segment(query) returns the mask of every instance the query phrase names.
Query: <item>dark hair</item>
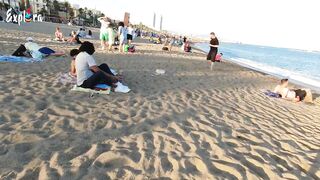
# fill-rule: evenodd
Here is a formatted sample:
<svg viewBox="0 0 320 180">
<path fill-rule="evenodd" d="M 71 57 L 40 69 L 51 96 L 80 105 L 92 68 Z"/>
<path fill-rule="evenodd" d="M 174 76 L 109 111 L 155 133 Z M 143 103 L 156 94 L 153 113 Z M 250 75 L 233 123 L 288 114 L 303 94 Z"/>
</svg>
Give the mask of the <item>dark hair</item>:
<svg viewBox="0 0 320 180">
<path fill-rule="evenodd" d="M 223 53 L 219 53 L 222 55 L 223 57 Z"/>
<path fill-rule="evenodd" d="M 73 57 L 79 54 L 81 52 L 77 49 L 72 49 L 70 52 L 70 56 Z"/>
<path fill-rule="evenodd" d="M 215 35 L 215 33 L 213 32 L 211 32 L 210 35 Z"/>
<path fill-rule="evenodd" d="M 79 52 L 86 52 L 90 55 L 92 55 L 95 51 L 95 49 L 93 43 L 89 42 L 90 41 L 86 41 L 82 43 L 79 49 Z"/>
<path fill-rule="evenodd" d="M 118 26 L 123 26 L 124 28 L 124 21 L 123 23 L 122 21 L 118 23 Z"/>
<path fill-rule="evenodd" d="M 281 84 L 285 84 L 283 83 L 288 82 L 288 79 L 281 79 Z"/>
</svg>

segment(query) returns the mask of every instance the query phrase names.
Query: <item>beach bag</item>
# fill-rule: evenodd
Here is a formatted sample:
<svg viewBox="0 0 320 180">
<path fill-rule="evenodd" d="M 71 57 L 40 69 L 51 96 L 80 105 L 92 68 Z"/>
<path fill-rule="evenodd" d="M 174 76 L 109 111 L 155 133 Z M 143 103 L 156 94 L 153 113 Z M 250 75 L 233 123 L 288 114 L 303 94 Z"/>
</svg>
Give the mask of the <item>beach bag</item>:
<svg viewBox="0 0 320 180">
<path fill-rule="evenodd" d="M 124 52 L 128 52 L 129 50 L 129 45 L 125 45 L 124 48 Z"/>
<path fill-rule="evenodd" d="M 132 52 L 131 53 L 135 52 L 135 46 L 131 45 L 128 50 L 128 52 Z"/>
<path fill-rule="evenodd" d="M 17 56 L 18 57 L 25 56 L 24 53 L 25 51 L 26 53 L 26 49 L 25 46 L 21 44 L 17 50 L 11 55 L 13 56 Z"/>
</svg>

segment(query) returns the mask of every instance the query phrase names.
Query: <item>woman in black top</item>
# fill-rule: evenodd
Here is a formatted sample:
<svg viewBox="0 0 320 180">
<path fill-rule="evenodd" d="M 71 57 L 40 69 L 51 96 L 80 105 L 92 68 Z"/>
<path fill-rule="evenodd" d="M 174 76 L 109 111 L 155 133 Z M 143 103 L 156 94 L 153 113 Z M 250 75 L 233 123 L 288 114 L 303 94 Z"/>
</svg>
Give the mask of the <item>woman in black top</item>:
<svg viewBox="0 0 320 180">
<path fill-rule="evenodd" d="M 210 46 L 210 50 L 207 56 L 207 60 L 212 60 L 210 61 L 214 62 L 217 54 L 219 45 L 219 41 L 218 41 L 217 37 L 216 37 L 214 32 L 212 32 L 210 33 L 211 37 Z"/>
</svg>

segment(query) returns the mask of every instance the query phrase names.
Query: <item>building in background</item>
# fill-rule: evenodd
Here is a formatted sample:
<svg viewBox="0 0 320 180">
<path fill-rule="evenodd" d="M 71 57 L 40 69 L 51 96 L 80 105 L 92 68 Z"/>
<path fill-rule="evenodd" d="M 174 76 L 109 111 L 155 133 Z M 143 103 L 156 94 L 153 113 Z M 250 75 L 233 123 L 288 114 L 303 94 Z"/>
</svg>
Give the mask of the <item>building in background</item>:
<svg viewBox="0 0 320 180">
<path fill-rule="evenodd" d="M 163 18 L 161 14 L 160 23 L 160 31 L 162 31 L 162 28 Z"/>
<path fill-rule="evenodd" d="M 47 8 L 45 0 L 29 0 L 31 8 L 32 8 L 32 12 L 35 13 L 39 13 L 41 10 L 43 8 L 47 10 L 49 8 Z M 26 0 L 25 1 L 26 3 Z"/>
<path fill-rule="evenodd" d="M 130 13 L 126 12 L 125 11 L 124 20 L 124 25 L 127 26 L 129 25 L 130 21 Z"/>
<path fill-rule="evenodd" d="M 17 7 L 19 7 L 19 4 L 20 0 L 2 0 L 2 3 L 9 4 L 10 2 L 10 6 L 14 8 Z"/>
</svg>

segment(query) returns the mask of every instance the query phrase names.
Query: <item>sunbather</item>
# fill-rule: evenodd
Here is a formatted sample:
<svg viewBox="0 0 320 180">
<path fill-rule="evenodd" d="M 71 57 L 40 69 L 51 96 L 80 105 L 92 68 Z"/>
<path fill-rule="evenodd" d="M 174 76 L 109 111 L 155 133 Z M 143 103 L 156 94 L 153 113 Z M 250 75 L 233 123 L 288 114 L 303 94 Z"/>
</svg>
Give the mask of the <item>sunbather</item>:
<svg viewBox="0 0 320 180">
<path fill-rule="evenodd" d="M 52 56 L 61 56 L 65 54 L 63 51 L 55 51 L 47 47 L 40 47 L 37 43 L 33 42 L 33 40 L 30 36 L 29 38 L 28 36 L 27 41 L 24 45 L 27 51 L 29 51 L 31 54 L 31 56 L 33 52 L 37 52 L 38 51 L 44 55 L 47 56 L 51 55 Z"/>
<path fill-rule="evenodd" d="M 280 94 L 281 96 L 281 98 L 295 102 L 299 102 L 302 101 L 307 102 L 311 102 L 313 101 L 312 96 L 312 94 L 310 90 L 308 89 L 289 89 L 288 86 L 288 79 L 282 79 L 280 84 L 276 86 L 274 92 Z"/>
<path fill-rule="evenodd" d="M 64 39 L 63 34 L 61 31 L 59 27 L 57 27 L 55 33 L 55 40 L 58 41 L 65 41 L 65 37 Z"/>
<path fill-rule="evenodd" d="M 84 41 L 86 42 L 83 42 L 79 49 L 80 53 L 77 56 L 75 62 L 76 71 L 77 79 L 77 85 L 84 88 L 89 88 L 93 89 L 97 84 L 106 84 L 112 87 L 113 87 L 117 86 L 115 85 L 118 81 L 122 81 L 120 76 L 115 76 L 111 71 L 107 64 L 102 64 L 98 66 L 95 60 L 92 55 L 95 51 L 94 45 L 88 41 Z"/>
<path fill-rule="evenodd" d="M 81 42 L 79 38 L 79 35 L 74 31 L 71 32 L 71 38 L 67 41 L 70 43 L 77 44 L 81 44 Z"/>
</svg>

